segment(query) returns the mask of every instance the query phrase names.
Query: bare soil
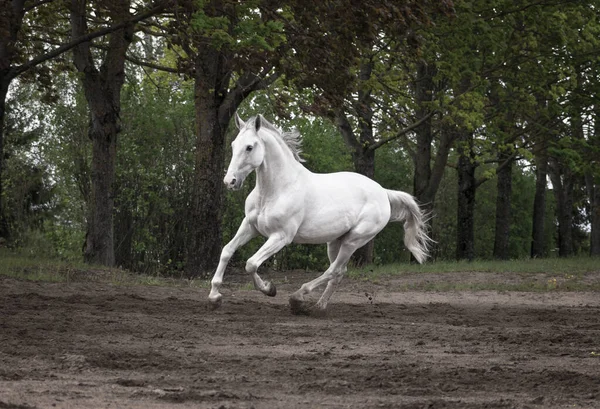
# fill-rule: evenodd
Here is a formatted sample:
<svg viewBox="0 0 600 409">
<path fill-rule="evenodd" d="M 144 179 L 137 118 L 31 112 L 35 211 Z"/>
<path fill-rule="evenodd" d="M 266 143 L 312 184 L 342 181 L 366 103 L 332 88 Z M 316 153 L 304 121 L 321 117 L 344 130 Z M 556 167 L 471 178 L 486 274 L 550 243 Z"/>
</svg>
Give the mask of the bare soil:
<svg viewBox="0 0 600 409">
<path fill-rule="evenodd" d="M 248 287 L 249 277 L 233 274 L 226 277 L 223 307 L 213 312 L 206 307 L 208 290 L 188 287 L 117 286 L 106 282 L 39 283 L 0 278 L 0 408 L 288 408 L 600 408 L 600 293 L 588 292 L 430 292 L 400 291 L 408 280 L 443 280 L 457 276 L 441 275 L 406 276 L 372 283 L 346 279 L 333 297 L 326 317 L 292 316 L 286 298 L 303 282 L 315 277 L 315 273 L 265 273 L 278 284 L 278 297 L 268 298 Z M 486 281 L 486 274 L 469 273 L 465 279 Z M 585 279 L 600 280 L 600 272 Z"/>
</svg>

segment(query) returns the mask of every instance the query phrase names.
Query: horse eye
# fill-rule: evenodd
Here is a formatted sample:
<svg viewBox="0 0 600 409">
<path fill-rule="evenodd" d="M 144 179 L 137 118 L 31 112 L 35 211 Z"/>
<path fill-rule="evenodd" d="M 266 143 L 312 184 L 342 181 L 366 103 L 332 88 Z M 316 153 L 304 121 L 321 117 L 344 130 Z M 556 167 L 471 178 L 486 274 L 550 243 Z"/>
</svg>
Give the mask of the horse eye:
<svg viewBox="0 0 600 409">
<path fill-rule="evenodd" d="M 253 147 L 254 146 L 249 145 L 246 147 L 246 151 L 248 152 L 252 151 Z"/>
</svg>

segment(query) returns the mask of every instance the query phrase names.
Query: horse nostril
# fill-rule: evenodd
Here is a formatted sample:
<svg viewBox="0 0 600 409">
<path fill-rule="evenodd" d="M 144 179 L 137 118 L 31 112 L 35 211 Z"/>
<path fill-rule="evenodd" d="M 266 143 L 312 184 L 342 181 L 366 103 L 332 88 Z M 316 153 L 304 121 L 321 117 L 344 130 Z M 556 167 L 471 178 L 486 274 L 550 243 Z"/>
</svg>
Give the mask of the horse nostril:
<svg viewBox="0 0 600 409">
<path fill-rule="evenodd" d="M 236 178 L 233 178 L 230 183 L 231 185 L 235 185 L 236 181 Z"/>
</svg>

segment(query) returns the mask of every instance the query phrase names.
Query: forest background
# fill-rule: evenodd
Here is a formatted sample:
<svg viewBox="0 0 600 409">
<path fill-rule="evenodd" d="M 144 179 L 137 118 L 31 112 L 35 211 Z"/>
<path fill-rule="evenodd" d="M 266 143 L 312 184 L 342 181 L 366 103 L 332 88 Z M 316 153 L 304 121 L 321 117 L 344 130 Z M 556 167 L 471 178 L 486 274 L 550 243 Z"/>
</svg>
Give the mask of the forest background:
<svg viewBox="0 0 600 409">
<path fill-rule="evenodd" d="M 252 180 L 239 192 L 225 192 L 222 179 L 228 160 L 228 144 L 237 133 L 232 118 L 236 110 L 244 119 L 260 113 L 282 129 L 297 128 L 303 136 L 303 156 L 309 169 L 316 172 L 357 171 L 379 181 L 384 187 L 411 192 L 431 216 L 432 260 L 491 258 L 566 257 L 582 254 L 600 255 L 600 34 L 600 2 L 589 0 L 458 0 L 454 1 L 356 0 L 182 0 L 0 0 L 0 244 L 38 255 L 119 267 L 140 272 L 206 277 L 216 266 L 222 245 L 233 236 L 243 216 L 244 199 L 253 186 Z M 402 245 L 402 226 L 394 223 L 354 257 L 355 264 L 406 262 L 410 257 Z M 281 269 L 322 269 L 328 264 L 325 246 L 290 245 L 268 262 Z M 232 262 L 245 261 L 260 245 L 258 239 L 240 249 Z"/>
</svg>

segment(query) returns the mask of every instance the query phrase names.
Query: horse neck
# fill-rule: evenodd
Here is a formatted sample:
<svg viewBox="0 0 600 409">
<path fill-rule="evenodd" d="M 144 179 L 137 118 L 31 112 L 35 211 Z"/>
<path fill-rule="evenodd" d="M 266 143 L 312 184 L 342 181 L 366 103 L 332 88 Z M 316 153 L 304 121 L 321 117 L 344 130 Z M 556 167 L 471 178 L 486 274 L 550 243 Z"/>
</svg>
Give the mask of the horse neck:
<svg viewBox="0 0 600 409">
<path fill-rule="evenodd" d="M 265 156 L 263 162 L 257 169 L 257 187 L 265 193 L 275 192 L 296 181 L 300 173 L 306 170 L 294 157 L 287 146 L 285 146 L 285 142 L 276 136 L 266 132 L 262 139 L 265 145 Z"/>
</svg>

